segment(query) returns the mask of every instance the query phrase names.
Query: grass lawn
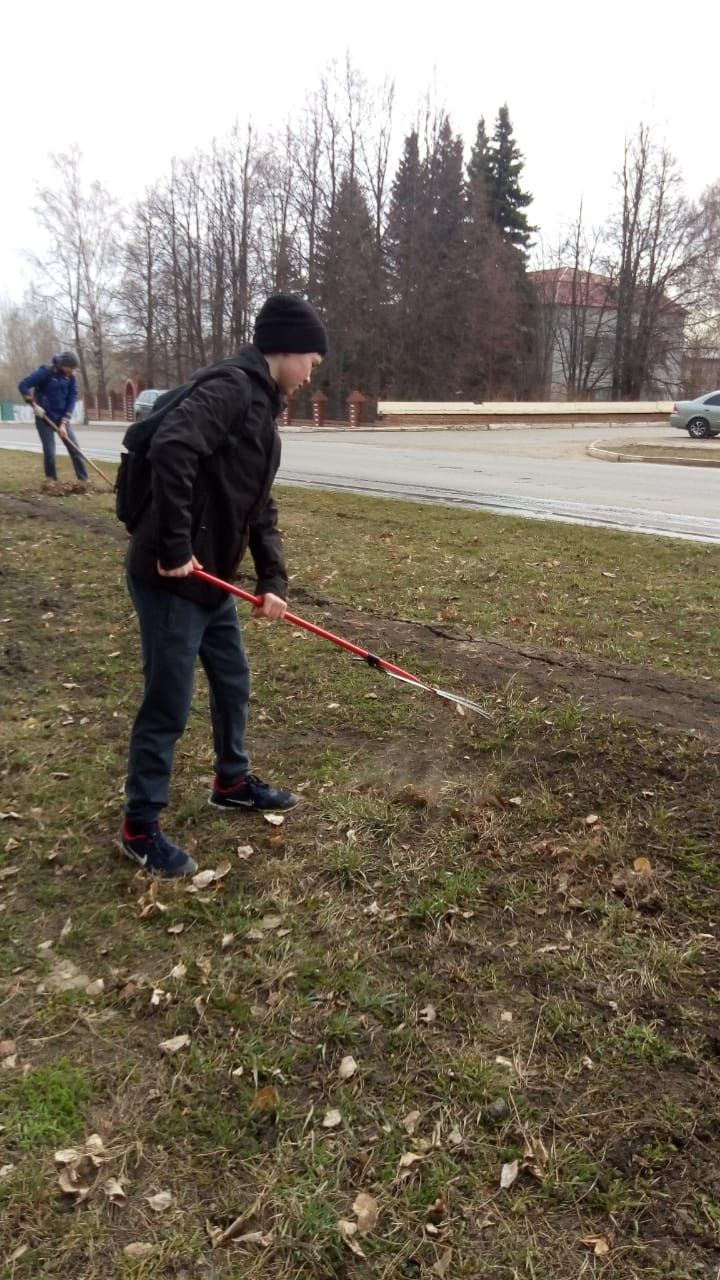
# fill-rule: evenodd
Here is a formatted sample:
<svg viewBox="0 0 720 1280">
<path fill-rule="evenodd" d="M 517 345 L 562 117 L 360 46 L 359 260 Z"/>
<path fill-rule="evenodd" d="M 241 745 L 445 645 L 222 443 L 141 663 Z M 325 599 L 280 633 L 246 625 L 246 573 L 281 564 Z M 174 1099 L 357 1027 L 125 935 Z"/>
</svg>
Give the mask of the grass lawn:
<svg viewBox="0 0 720 1280">
<path fill-rule="evenodd" d="M 632 662 L 697 682 L 710 703 L 717 695 L 719 549 L 684 542 L 293 489 L 280 493 L 296 610 L 353 638 L 371 621 L 393 660 L 488 707 L 489 723 L 393 682 L 287 625 L 246 627 L 255 681 L 250 740 L 257 772 L 301 790 L 304 804 L 281 825 L 207 808 L 212 756 L 202 677 L 188 731 L 178 748 L 167 828 L 217 878 L 194 885 L 155 883 L 121 859 L 117 847 L 127 737 L 141 687 L 136 622 L 122 579 L 122 539 L 108 495 L 41 497 L 37 457 L 0 453 L 0 1277 L 4 1280 L 366 1280 L 370 1278 L 716 1280 L 720 1266 L 720 1178 L 715 1159 L 720 1123 L 718 772 L 719 735 L 682 734 L 608 713 L 594 685 L 573 698 L 556 687 L 550 662 L 542 694 L 529 698 L 513 679 L 494 683 L 463 671 L 462 650 L 446 665 L 441 644 L 417 648 L 417 625 L 602 660 Z M 66 1162 L 62 1194 L 55 1152 Z"/>
</svg>

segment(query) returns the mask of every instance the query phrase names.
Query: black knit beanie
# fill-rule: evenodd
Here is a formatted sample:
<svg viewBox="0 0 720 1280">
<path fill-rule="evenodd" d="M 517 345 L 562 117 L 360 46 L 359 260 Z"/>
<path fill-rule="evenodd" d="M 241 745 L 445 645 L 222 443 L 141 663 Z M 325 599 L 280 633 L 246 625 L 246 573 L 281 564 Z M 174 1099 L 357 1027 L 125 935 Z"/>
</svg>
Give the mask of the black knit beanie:
<svg viewBox="0 0 720 1280">
<path fill-rule="evenodd" d="M 327 332 L 319 315 L 312 305 L 297 296 L 288 294 L 277 294 L 267 298 L 256 319 L 253 340 L 254 345 L 264 354 L 299 354 L 316 352 L 321 355 L 326 355 L 328 348 Z"/>
<path fill-rule="evenodd" d="M 74 352 L 67 350 L 54 357 L 55 363 L 60 366 L 67 367 L 77 368 L 79 363 L 78 359 Z"/>
</svg>

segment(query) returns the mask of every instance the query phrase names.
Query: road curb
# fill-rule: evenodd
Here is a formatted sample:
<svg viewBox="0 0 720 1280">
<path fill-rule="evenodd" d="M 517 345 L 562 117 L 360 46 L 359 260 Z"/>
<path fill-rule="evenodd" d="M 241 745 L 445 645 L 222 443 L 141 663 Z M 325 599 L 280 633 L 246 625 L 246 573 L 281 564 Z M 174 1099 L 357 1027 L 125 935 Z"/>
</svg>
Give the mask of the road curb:
<svg viewBox="0 0 720 1280">
<path fill-rule="evenodd" d="M 351 427 L 347 424 L 328 424 L 318 427 L 305 421 L 279 426 L 281 433 L 299 434 L 342 433 L 351 435 L 361 433 L 373 434 L 415 432 L 462 432 L 467 433 L 509 431 L 548 430 L 572 430 L 578 427 L 592 427 L 593 423 L 569 421 L 543 421 L 539 422 L 441 423 L 389 424 L 383 422 L 361 423 L 356 427 Z M 91 420 L 86 424 L 80 424 L 80 429 L 107 429 L 126 430 L 131 425 L 128 421 Z M 631 424 L 619 422 L 608 422 L 601 425 L 612 431 L 627 430 L 628 426 L 657 426 L 662 424 L 651 422 L 639 422 Z M 32 423 L 3 424 L 9 426 L 19 425 L 28 426 Z"/>
<path fill-rule="evenodd" d="M 587 445 L 587 452 L 589 456 L 608 461 L 632 463 L 645 463 L 659 465 L 664 465 L 715 468 L 720 468 L 720 454 L 717 458 L 685 457 L 670 458 L 666 457 L 658 457 L 646 454 L 625 454 L 603 447 L 603 441 L 597 441 Z"/>
</svg>

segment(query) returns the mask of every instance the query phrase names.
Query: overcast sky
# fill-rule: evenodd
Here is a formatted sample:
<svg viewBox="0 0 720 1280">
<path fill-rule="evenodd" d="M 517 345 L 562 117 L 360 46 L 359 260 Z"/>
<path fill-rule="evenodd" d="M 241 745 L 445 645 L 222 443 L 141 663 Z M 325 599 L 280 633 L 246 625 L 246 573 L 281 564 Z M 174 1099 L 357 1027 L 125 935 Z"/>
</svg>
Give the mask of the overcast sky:
<svg viewBox="0 0 720 1280">
<path fill-rule="evenodd" d="M 595 5 L 552 0 L 482 6 L 477 0 L 405 3 L 394 0 L 316 0 L 254 4 L 157 0 L 71 0 L 66 4 L 12 0 L 3 16 L 3 60 L 0 99 L 3 117 L 0 199 L 0 295 L 19 297 L 31 275 L 22 253 L 41 244 L 33 212 L 36 186 L 49 180 L 47 153 L 80 145 L 88 179 L 98 178 L 124 203 L 166 171 L 172 156 L 183 156 L 251 116 L 259 129 L 283 125 L 334 59 L 343 62 L 346 53 L 370 82 L 396 81 L 396 137 L 400 143 L 429 84 L 449 111 L 454 127 L 470 142 L 480 114 L 491 124 L 500 105 L 507 100 L 519 145 L 526 157 L 525 184 L 535 197 L 529 216 L 550 241 L 573 215 L 582 196 L 590 219 L 601 222 L 608 210 L 625 137 L 642 120 L 653 125 L 679 158 L 691 196 L 720 177 L 719 4 L 687 0 L 682 5 L 611 0 Z"/>
</svg>

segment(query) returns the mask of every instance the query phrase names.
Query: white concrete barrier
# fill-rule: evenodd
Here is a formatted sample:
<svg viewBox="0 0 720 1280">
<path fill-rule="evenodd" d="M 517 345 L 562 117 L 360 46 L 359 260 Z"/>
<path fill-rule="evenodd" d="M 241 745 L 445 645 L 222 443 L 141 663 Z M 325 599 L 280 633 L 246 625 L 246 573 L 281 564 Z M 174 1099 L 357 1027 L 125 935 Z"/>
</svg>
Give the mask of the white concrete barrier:
<svg viewBox="0 0 720 1280">
<path fill-rule="evenodd" d="M 417 402 L 379 401 L 378 413 L 381 420 L 390 423 L 449 423 L 486 425 L 503 421 L 535 423 L 544 421 L 561 422 L 622 422 L 663 420 L 672 411 L 673 401 L 648 401 L 632 402 L 610 401 L 578 402 Z"/>
</svg>

